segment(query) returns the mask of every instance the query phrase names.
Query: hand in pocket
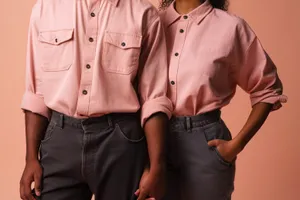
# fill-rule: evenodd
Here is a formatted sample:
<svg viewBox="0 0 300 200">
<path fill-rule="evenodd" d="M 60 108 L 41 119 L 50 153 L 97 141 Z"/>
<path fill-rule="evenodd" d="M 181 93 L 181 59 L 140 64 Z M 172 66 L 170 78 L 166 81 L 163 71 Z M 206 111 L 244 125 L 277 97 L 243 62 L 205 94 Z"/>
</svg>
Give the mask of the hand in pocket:
<svg viewBox="0 0 300 200">
<path fill-rule="evenodd" d="M 240 146 L 236 144 L 234 140 L 232 140 L 228 141 L 219 139 L 216 139 L 209 141 L 208 144 L 210 147 L 215 147 L 219 153 L 222 158 L 227 162 L 230 163 L 234 161 L 237 156 L 241 151 L 242 150 L 238 147 Z"/>
</svg>

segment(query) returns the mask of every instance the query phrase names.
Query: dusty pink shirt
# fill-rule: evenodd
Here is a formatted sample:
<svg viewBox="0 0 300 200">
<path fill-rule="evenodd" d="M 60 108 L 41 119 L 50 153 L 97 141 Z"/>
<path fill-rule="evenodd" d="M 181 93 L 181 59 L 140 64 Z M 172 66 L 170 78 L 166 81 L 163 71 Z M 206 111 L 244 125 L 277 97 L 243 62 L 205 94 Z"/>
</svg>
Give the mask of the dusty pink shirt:
<svg viewBox="0 0 300 200">
<path fill-rule="evenodd" d="M 169 6 L 166 11 L 162 12 L 161 16 L 166 30 L 167 40 L 169 67 L 169 96 L 173 103 L 174 107 L 174 115 L 181 116 L 189 116 L 204 113 L 216 109 L 221 108 L 228 104 L 235 94 L 237 85 L 250 94 L 251 103 L 254 105 L 259 102 L 264 102 L 274 104 L 274 109 L 278 109 L 281 105 L 281 103 L 286 101 L 286 97 L 282 95 L 282 84 L 276 72 L 276 67 L 264 50 L 259 40 L 246 22 L 240 18 L 218 9 L 214 9 L 207 1 L 186 15 L 182 16 L 177 13 L 174 7 L 174 3 Z"/>
<path fill-rule="evenodd" d="M 22 104 L 23 109 L 49 117 L 51 109 L 78 118 L 84 118 L 94 116 L 100 116 L 108 113 L 135 112 L 141 108 L 142 123 L 155 112 L 163 112 L 171 116 L 172 102 L 166 97 L 168 80 L 165 37 L 160 19 L 157 10 L 145 0 L 38 0 L 33 9 L 30 24 L 27 53 L 26 88 Z"/>
</svg>

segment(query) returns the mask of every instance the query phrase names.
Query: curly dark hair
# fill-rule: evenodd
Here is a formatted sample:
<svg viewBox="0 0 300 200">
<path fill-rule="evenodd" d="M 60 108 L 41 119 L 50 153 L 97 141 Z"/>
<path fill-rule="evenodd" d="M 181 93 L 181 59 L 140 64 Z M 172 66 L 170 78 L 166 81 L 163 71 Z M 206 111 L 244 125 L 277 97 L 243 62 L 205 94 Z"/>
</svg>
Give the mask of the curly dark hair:
<svg viewBox="0 0 300 200">
<path fill-rule="evenodd" d="M 208 0 L 213 7 L 219 9 L 227 11 L 228 10 L 228 6 L 229 4 L 228 0 Z M 160 6 L 161 9 L 164 9 L 170 5 L 174 0 L 162 0 L 162 2 Z M 204 2 L 204 0 L 199 0 L 202 2 Z"/>
</svg>

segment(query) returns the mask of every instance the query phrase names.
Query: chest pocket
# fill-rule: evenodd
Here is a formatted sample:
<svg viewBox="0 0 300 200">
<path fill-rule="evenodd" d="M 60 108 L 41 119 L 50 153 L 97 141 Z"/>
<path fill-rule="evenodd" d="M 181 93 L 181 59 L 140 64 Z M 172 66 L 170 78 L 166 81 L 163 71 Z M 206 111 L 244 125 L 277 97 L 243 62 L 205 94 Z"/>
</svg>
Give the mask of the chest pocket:
<svg viewBox="0 0 300 200">
<path fill-rule="evenodd" d="M 73 54 L 74 50 L 73 33 L 73 29 L 68 29 L 66 30 L 60 30 L 48 31 L 40 32 L 38 37 L 39 43 L 38 54 L 40 54 L 41 64 L 42 69 L 47 72 L 64 71 L 69 69 L 73 62 L 74 55 Z"/>
<path fill-rule="evenodd" d="M 120 33 L 106 32 L 104 36 L 103 45 L 103 50 L 101 59 L 102 63 L 102 67 L 108 72 L 127 75 L 130 74 L 138 69 L 139 58 L 141 49 L 141 43 L 142 37 L 140 36 L 125 34 Z"/>
</svg>

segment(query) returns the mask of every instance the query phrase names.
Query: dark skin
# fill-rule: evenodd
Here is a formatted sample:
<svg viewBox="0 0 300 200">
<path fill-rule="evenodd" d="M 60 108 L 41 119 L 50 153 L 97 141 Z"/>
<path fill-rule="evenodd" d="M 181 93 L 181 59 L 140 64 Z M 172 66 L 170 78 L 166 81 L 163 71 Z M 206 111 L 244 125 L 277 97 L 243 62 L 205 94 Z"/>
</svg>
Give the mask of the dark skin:
<svg viewBox="0 0 300 200">
<path fill-rule="evenodd" d="M 187 14 L 199 6 L 203 3 L 201 0 L 200 1 L 198 0 L 177 0 L 175 4 L 175 8 L 178 13 L 183 15 L 186 14 Z"/>
<path fill-rule="evenodd" d="M 161 199 L 164 192 L 163 188 L 164 182 L 164 170 L 165 172 L 164 162 L 165 158 L 164 153 L 165 134 L 167 131 L 167 127 L 168 119 L 166 115 L 161 113 L 157 113 L 147 120 L 144 126 L 144 128 L 147 140 L 148 150 L 149 155 L 150 165 L 146 167 L 143 175 L 140 182 L 139 189 L 135 192 L 136 196 L 138 196 L 138 200 L 144 200 Z M 152 198 L 146 198 L 150 196 Z"/>
<path fill-rule="evenodd" d="M 225 10 L 225 12 L 228 8 L 229 3 L 228 0 L 207 0 L 213 7 L 218 9 Z M 162 0 L 159 8 L 161 9 L 165 9 L 166 8 L 173 2 L 175 1 L 173 0 Z M 200 3 L 204 3 L 206 1 L 204 0 L 200 0 Z"/>
<path fill-rule="evenodd" d="M 224 159 L 229 162 L 232 162 L 236 157 L 245 147 L 248 143 L 258 131 L 264 123 L 268 116 L 271 110 L 273 105 L 266 103 L 257 103 L 257 104 L 253 106 L 252 110 L 245 124 L 239 133 L 234 139 L 230 141 L 220 140 L 219 139 L 213 140 L 208 142 L 208 145 L 212 147 L 216 147 Z"/>
<path fill-rule="evenodd" d="M 159 198 L 164 194 L 159 189 L 161 188 L 159 183 L 162 183 L 164 171 L 164 152 L 163 150 L 168 119 L 166 115 L 162 113 L 157 113 L 148 119 L 144 126 L 144 128 L 147 140 L 149 156 L 149 166 L 145 170 L 139 187 L 138 200 L 145 200 L 149 196 Z M 48 125 L 48 119 L 37 114 L 25 110 L 26 141 L 26 164 L 20 183 L 20 195 L 22 200 L 35 200 L 31 192 L 31 184 L 34 183 L 34 189 L 36 196 L 41 196 L 41 185 L 42 169 L 39 162 L 38 152 L 40 144 Z"/>
<path fill-rule="evenodd" d="M 236 157 L 245 147 L 248 143 L 258 131 L 264 123 L 272 109 L 273 104 L 263 103 L 258 103 L 253 106 L 252 110 L 245 124 L 242 129 L 239 133 L 233 140 L 229 141 L 222 140 L 218 139 L 214 140 L 208 142 L 208 145 L 212 147 L 216 147 L 219 152 L 224 159 L 229 162 L 232 162 Z M 190 12 L 203 3 L 203 1 L 199 0 L 176 0 L 175 8 L 179 14 L 186 14 Z"/>
<path fill-rule="evenodd" d="M 41 140 L 43 138 L 48 125 L 48 119 L 40 115 L 27 111 L 25 111 L 25 116 L 26 138 L 26 163 L 24 171 L 21 178 L 20 185 L 20 195 L 21 199 L 26 200 L 35 200 L 31 192 L 31 184 L 34 182 L 35 195 L 40 196 L 41 190 L 41 185 L 42 169 L 39 162 L 38 156 L 38 152 Z"/>
</svg>

